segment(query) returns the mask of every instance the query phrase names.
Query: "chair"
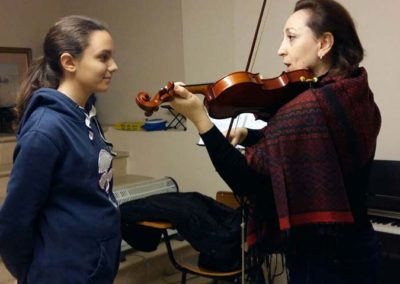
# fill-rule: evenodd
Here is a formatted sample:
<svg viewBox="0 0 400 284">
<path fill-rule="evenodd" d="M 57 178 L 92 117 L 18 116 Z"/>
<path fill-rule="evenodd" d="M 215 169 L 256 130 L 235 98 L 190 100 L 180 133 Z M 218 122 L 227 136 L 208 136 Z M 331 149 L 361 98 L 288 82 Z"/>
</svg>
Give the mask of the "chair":
<svg viewBox="0 0 400 284">
<path fill-rule="evenodd" d="M 242 269 L 238 269 L 231 271 L 226 272 L 222 272 L 214 271 L 200 267 L 197 263 L 198 261 L 198 254 L 193 255 L 177 260 L 174 255 L 168 230 L 173 228 L 172 224 L 168 222 L 141 221 L 137 224 L 148 227 L 162 230 L 162 234 L 167 250 L 168 256 L 171 262 L 175 268 L 181 272 L 181 284 L 186 284 L 187 274 L 192 274 L 208 278 L 213 279 L 213 283 L 218 283 L 219 280 L 227 280 L 234 281 L 234 283 L 239 283 L 242 273 Z M 239 204 L 232 193 L 227 191 L 219 191 L 216 196 L 216 200 L 230 207 L 234 208 L 238 208 Z"/>
</svg>

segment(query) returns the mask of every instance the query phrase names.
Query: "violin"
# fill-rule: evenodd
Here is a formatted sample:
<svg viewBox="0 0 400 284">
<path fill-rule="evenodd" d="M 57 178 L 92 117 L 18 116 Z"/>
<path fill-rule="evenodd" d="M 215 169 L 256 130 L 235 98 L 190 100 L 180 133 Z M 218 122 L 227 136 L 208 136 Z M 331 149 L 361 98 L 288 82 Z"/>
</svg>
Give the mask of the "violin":
<svg viewBox="0 0 400 284">
<path fill-rule="evenodd" d="M 204 103 L 210 117 L 217 119 L 232 118 L 229 128 L 227 136 L 228 137 L 234 118 L 241 113 L 253 113 L 257 118 L 266 120 L 279 108 L 309 87 L 313 83 L 317 83 L 317 78 L 308 70 L 303 69 L 289 72 L 283 72 L 280 76 L 269 79 L 262 79 L 259 73 L 248 72 L 261 22 L 267 1 L 264 0 L 262 6 L 245 71 L 234 72 L 222 78 L 214 83 L 198 84 L 185 86 L 190 92 L 204 95 Z M 149 94 L 145 92 L 139 92 L 136 98 L 137 105 L 145 111 L 145 115 L 150 116 L 154 112 L 158 110 L 160 104 L 170 101 L 174 93 L 174 82 L 167 82 L 169 83 L 151 98 Z"/>
<path fill-rule="evenodd" d="M 193 93 L 204 95 L 204 104 L 211 118 L 222 119 L 236 116 L 242 113 L 253 113 L 259 118 L 265 120 L 283 105 L 305 90 L 310 87 L 310 84 L 317 82 L 317 78 L 313 76 L 309 70 L 302 69 L 297 71 L 284 72 L 279 76 L 269 79 L 262 79 L 258 73 L 252 73 L 245 71 L 234 72 L 213 83 L 197 84 L 183 86 Z M 151 98 L 147 92 L 139 92 L 136 98 L 136 102 L 139 107 L 144 110 L 147 116 L 158 110 L 160 104 L 170 101 L 174 93 L 174 82 L 167 82 L 169 83 Z"/>
</svg>

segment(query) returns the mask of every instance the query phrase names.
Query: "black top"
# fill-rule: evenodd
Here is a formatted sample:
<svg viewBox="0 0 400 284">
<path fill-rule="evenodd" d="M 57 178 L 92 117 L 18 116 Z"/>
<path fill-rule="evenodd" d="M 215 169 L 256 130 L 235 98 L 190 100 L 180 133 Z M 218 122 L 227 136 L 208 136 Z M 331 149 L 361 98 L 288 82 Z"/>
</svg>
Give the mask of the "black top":
<svg viewBox="0 0 400 284">
<path fill-rule="evenodd" d="M 259 192 L 267 187 L 270 182 L 269 178 L 257 172 L 248 165 L 244 155 L 229 142 L 215 126 L 207 132 L 201 135 L 208 152 L 211 160 L 216 170 L 222 178 L 236 195 L 243 196 Z M 250 146 L 254 144 L 263 137 L 262 131 L 249 129 L 247 138 L 243 141 L 242 146 Z"/>
</svg>

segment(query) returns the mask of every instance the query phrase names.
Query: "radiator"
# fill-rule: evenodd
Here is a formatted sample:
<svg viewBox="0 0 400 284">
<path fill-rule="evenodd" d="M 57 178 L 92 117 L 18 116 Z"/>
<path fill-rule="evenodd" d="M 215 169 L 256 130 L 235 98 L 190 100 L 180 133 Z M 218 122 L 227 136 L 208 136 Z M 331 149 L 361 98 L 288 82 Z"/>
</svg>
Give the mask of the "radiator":
<svg viewBox="0 0 400 284">
<path fill-rule="evenodd" d="M 135 200 L 149 196 L 162 193 L 174 192 L 178 192 L 178 186 L 176 182 L 173 178 L 169 177 L 162 178 L 156 179 L 151 179 L 139 182 L 126 183 L 114 186 L 113 192 L 119 205 L 132 200 Z"/>
</svg>

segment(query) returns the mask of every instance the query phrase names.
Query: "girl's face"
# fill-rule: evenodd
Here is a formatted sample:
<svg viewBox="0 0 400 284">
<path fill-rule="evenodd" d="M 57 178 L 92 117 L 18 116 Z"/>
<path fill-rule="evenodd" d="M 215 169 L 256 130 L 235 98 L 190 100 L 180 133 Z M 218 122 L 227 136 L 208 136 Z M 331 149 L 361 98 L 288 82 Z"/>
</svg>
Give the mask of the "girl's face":
<svg viewBox="0 0 400 284">
<path fill-rule="evenodd" d="M 294 12 L 288 19 L 284 28 L 283 35 L 283 40 L 277 54 L 283 58 L 283 62 L 286 66 L 288 72 L 300 69 L 309 69 L 315 76 L 319 76 L 325 73 L 324 66 L 319 56 L 321 46 L 321 42 L 316 37 L 312 30 L 307 26 L 307 22 L 310 16 L 310 12 L 304 9 Z"/>
<path fill-rule="evenodd" d="M 110 34 L 106 31 L 95 31 L 90 35 L 87 48 L 83 51 L 82 55 L 76 61 L 76 72 L 75 79 L 82 90 L 88 94 L 107 91 L 112 79 L 113 74 L 118 68 L 113 58 L 113 53 L 114 49 L 113 45 L 113 41 Z"/>
</svg>

